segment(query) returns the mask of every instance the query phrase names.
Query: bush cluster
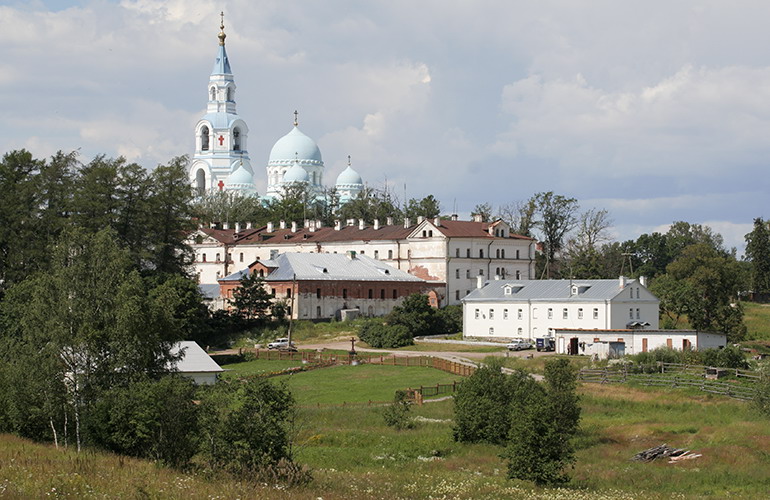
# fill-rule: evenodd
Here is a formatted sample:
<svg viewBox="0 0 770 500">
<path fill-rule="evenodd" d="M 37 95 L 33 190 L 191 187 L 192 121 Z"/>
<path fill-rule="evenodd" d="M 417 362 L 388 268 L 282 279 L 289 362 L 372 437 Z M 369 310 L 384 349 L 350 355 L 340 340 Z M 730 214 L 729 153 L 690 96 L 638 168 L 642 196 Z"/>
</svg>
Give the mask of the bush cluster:
<svg viewBox="0 0 770 500">
<path fill-rule="evenodd" d="M 506 447 L 502 456 L 508 460 L 508 477 L 533 481 L 539 485 L 556 485 L 570 481 L 565 470 L 575 462 L 574 447 L 571 440 L 577 433 L 581 410 L 576 392 L 576 371 L 565 358 L 546 362 L 544 384 L 538 383 L 523 371 L 517 371 L 510 375 L 503 374 L 499 364 L 491 363 L 481 368 L 463 382 L 455 397 L 455 418 L 454 439 L 463 442 L 486 442 Z"/>
<path fill-rule="evenodd" d="M 707 349 L 702 351 L 688 350 L 676 350 L 666 347 L 661 347 L 628 357 L 634 364 L 636 369 L 645 373 L 654 373 L 659 371 L 657 362 L 670 363 L 677 363 L 693 365 L 703 365 L 716 367 L 748 369 L 749 365 L 744 354 L 739 347 L 730 345 L 720 349 Z"/>
<path fill-rule="evenodd" d="M 363 324 L 359 331 L 359 338 L 371 346 L 379 348 L 396 348 L 414 344 L 413 337 L 447 333 L 455 333 L 462 330 L 462 306 L 449 306 L 437 310 L 430 306 L 427 296 L 419 294 L 412 294 L 406 298 L 401 305 L 396 307 L 384 318 L 373 319 Z"/>
</svg>

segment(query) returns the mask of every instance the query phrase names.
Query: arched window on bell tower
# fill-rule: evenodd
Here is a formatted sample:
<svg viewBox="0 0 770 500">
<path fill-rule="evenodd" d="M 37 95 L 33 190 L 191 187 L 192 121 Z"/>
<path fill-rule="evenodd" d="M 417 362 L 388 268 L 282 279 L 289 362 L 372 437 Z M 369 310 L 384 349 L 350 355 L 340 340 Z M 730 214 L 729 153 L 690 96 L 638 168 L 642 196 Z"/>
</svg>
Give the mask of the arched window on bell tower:
<svg viewBox="0 0 770 500">
<path fill-rule="evenodd" d="M 196 173 L 196 189 L 199 195 L 203 195 L 206 189 L 205 182 L 205 171 L 202 169 L 198 169 Z"/>
<path fill-rule="evenodd" d="M 232 87 L 227 87 L 226 94 L 226 100 L 228 101 L 232 101 L 233 99 L 233 91 Z"/>
<path fill-rule="evenodd" d="M 210 89 L 210 99 L 211 101 L 215 101 L 216 99 L 216 89 L 213 85 Z"/>
<path fill-rule="evenodd" d="M 210 143 L 209 134 L 209 129 L 208 127 L 204 125 L 201 129 L 201 133 L 200 137 L 201 141 L 201 150 L 204 151 L 208 151 L 209 149 L 209 141 Z"/>
<path fill-rule="evenodd" d="M 236 128 L 233 129 L 233 148 L 236 152 L 241 150 L 240 129 L 236 127 Z M 228 90 L 228 94 L 230 92 L 229 88 Z"/>
</svg>

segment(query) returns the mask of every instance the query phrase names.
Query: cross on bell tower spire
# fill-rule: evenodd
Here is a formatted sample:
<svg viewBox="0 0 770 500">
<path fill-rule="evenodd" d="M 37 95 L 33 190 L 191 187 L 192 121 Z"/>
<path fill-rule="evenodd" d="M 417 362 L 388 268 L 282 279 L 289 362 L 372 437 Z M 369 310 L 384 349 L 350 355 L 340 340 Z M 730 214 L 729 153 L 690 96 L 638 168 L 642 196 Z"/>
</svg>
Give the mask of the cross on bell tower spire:
<svg viewBox="0 0 770 500">
<path fill-rule="evenodd" d="M 223 19 L 224 15 L 222 10 L 220 13 L 220 32 L 218 35 L 219 41 L 219 45 L 223 46 L 225 45 L 225 41 L 226 35 L 224 32 L 224 24 Z"/>
</svg>

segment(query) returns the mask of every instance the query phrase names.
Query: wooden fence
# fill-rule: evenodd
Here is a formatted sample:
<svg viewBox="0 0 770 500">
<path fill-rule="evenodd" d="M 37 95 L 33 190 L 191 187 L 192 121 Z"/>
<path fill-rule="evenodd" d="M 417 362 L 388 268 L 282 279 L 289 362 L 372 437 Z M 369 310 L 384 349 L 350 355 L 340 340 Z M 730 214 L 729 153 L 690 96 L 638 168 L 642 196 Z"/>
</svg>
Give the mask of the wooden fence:
<svg viewBox="0 0 770 500">
<path fill-rule="evenodd" d="M 609 384 L 634 383 L 646 386 L 651 386 L 677 388 L 694 388 L 704 392 L 727 396 L 742 400 L 750 400 L 754 399 L 756 391 L 752 384 L 748 385 L 732 382 L 722 382 L 715 380 L 708 380 L 703 375 L 697 377 L 685 372 L 672 373 L 668 371 L 663 374 L 638 374 L 630 373 L 626 370 L 592 369 L 581 369 L 578 374 L 578 379 L 585 382 L 592 383 Z"/>
<path fill-rule="evenodd" d="M 715 376 L 719 378 L 724 375 L 734 376 L 737 378 L 746 378 L 754 380 L 760 380 L 761 376 L 760 372 L 756 371 L 733 368 L 713 367 L 702 365 L 691 365 L 675 363 L 669 363 L 657 362 L 661 373 L 680 373 L 689 374 L 695 376 Z"/>
<path fill-rule="evenodd" d="M 310 351 L 300 351 L 294 352 L 288 351 L 257 349 L 240 352 L 254 353 L 255 359 L 300 361 L 312 364 L 318 363 L 327 365 L 340 364 L 364 363 L 397 366 L 413 366 L 430 367 L 465 377 L 472 375 L 477 370 L 476 366 L 465 363 L 461 363 L 431 356 L 402 355 L 387 353 L 380 354 L 360 352 L 354 355 L 348 354 L 340 354 Z"/>
</svg>

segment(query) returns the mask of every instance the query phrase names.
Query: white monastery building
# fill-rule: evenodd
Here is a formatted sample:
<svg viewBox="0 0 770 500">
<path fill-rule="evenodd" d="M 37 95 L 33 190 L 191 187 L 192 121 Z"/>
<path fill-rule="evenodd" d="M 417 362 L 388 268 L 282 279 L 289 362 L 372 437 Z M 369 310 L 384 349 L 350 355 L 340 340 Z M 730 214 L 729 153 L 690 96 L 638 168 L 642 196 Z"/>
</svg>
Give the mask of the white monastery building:
<svg viewBox="0 0 770 500">
<path fill-rule="evenodd" d="M 236 86 L 225 46 L 224 24 L 222 20 L 220 27 L 218 51 L 207 89 L 208 100 L 206 113 L 198 122 L 195 128 L 195 148 L 189 172 L 190 184 L 201 194 L 210 191 L 226 191 L 248 196 L 258 196 L 254 181 L 255 173 L 251 165 L 248 149 L 248 125 L 236 112 Z M 265 201 L 281 197 L 288 186 L 295 184 L 304 184 L 315 198 L 321 198 L 326 191 L 323 182 L 325 168 L 320 149 L 315 142 L 298 128 L 298 114 L 295 110 L 293 128 L 277 141 L 270 152 L 266 167 L 267 179 L 267 192 L 260 198 Z M 365 188 L 361 177 L 352 167 L 348 156 L 348 166 L 338 177 L 335 186 L 341 205 L 354 198 Z"/>
<path fill-rule="evenodd" d="M 659 299 L 646 289 L 644 277 L 637 280 L 621 277 L 616 280 L 512 280 L 498 279 L 484 282 L 480 277 L 478 287 L 462 299 L 464 337 L 495 339 L 553 337 L 553 332 L 558 329 L 604 330 L 649 328 L 657 330 L 659 326 Z"/>
<path fill-rule="evenodd" d="M 255 261 L 265 261 L 287 252 L 344 254 L 352 250 L 362 256 L 366 256 L 429 282 L 445 283 L 444 296 L 440 298 L 440 305 L 457 304 L 475 288 L 477 276 L 498 276 L 520 280 L 534 279 L 535 269 L 535 241 L 531 238 L 510 233 L 510 227 L 504 222 L 461 221 L 454 217 L 448 220 L 438 218 L 432 219 L 404 220 L 402 224 L 396 224 L 390 219 L 369 225 L 360 220 L 337 221 L 333 227 L 322 226 L 319 221 L 305 221 L 303 225 L 280 223 L 254 228 L 248 225 L 244 228 L 237 224 L 235 228 L 200 228 L 191 235 L 188 241 L 195 253 L 195 267 L 200 285 L 210 285 Z"/>
</svg>

